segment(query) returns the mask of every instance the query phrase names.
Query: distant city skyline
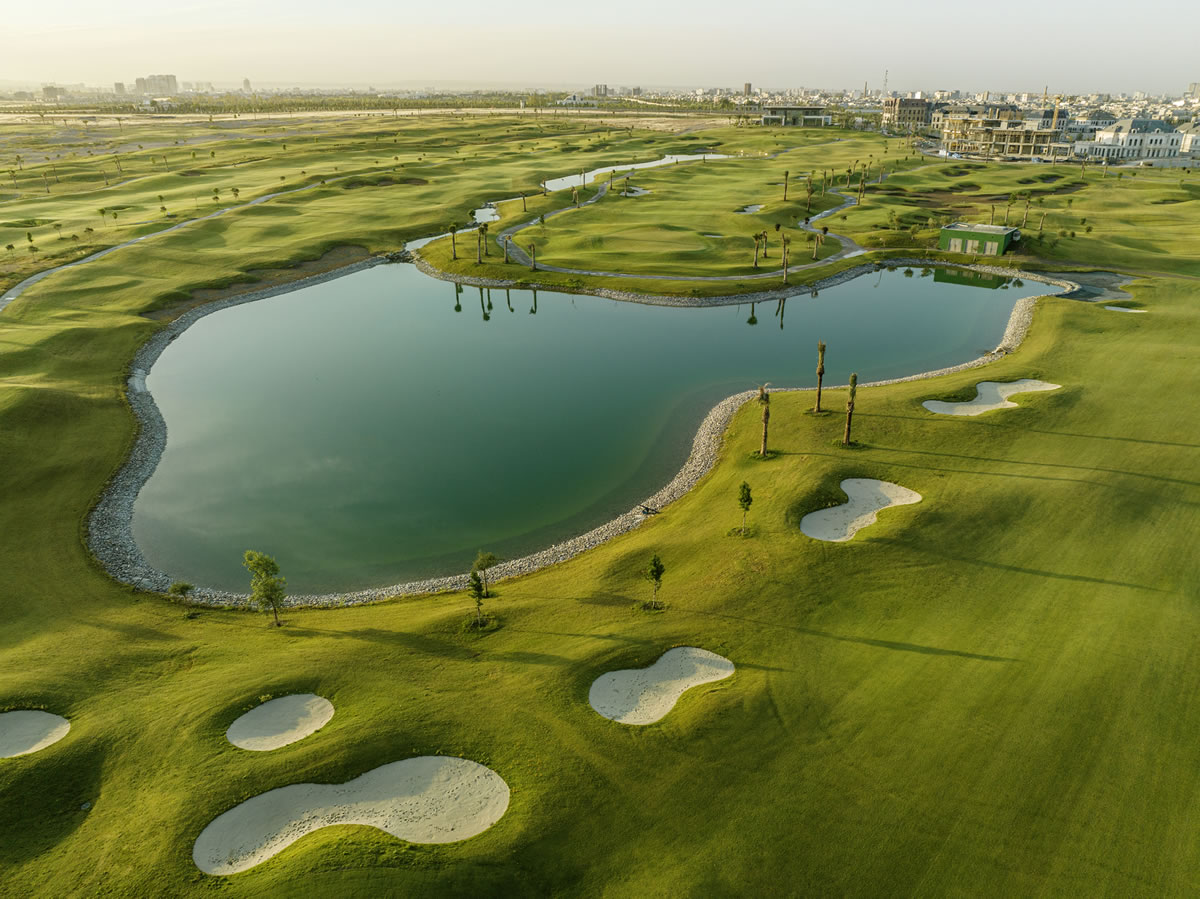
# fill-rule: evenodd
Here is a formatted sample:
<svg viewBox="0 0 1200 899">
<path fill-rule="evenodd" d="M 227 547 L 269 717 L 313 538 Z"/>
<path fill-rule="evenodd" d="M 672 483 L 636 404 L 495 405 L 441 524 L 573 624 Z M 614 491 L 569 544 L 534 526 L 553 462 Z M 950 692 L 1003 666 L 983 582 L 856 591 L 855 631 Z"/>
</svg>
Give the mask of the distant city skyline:
<svg viewBox="0 0 1200 899">
<path fill-rule="evenodd" d="M 140 72 L 172 72 L 182 80 L 240 86 L 244 77 L 259 86 L 384 87 L 437 84 L 580 87 L 603 81 L 611 85 L 741 87 L 745 81 L 774 88 L 881 89 L 886 68 L 889 89 L 899 91 L 950 89 L 978 92 L 1118 93 L 1181 94 L 1200 77 L 1189 28 L 1175 0 L 1147 0 L 1121 17 L 1097 16 L 1093 6 L 1015 0 L 998 9 L 948 11 L 944 4 L 923 0 L 904 6 L 873 0 L 808 13 L 782 0 L 764 0 L 732 15 L 725 0 L 698 0 L 665 6 L 618 0 L 596 7 L 565 8 L 549 0 L 517 0 L 508 4 L 462 0 L 446 7 L 402 8 L 382 0 L 347 0 L 336 7 L 336 22 L 329 22 L 330 5 L 309 0 L 259 0 L 251 4 L 222 0 L 183 0 L 163 9 L 118 9 L 89 0 L 61 0 L 49 26 L 43 9 L 21 5 L 5 12 L 6 47 L 0 62 L 0 82 L 109 84 L 130 81 Z"/>
</svg>

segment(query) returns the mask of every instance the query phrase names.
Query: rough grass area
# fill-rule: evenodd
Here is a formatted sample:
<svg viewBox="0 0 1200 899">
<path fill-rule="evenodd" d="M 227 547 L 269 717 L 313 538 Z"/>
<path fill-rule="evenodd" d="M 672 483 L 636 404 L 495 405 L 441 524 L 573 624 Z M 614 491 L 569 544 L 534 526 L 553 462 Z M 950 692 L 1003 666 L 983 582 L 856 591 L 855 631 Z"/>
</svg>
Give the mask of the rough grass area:
<svg viewBox="0 0 1200 899">
<path fill-rule="evenodd" d="M 521 141 L 553 147 L 563 134 L 502 135 L 526 124 L 500 121 L 387 123 L 425 184 L 329 188 L 186 228 L 37 283 L 0 317 L 0 708 L 43 708 L 71 719 L 70 735 L 41 753 L 0 762 L 0 892 L 6 895 L 750 895 L 1189 895 L 1200 877 L 1199 569 L 1194 560 L 1200 517 L 1200 403 L 1193 385 L 1200 358 L 1200 285 L 1187 277 L 1149 276 L 1131 287 L 1150 315 L 1117 315 L 1073 300 L 1042 301 L 1024 346 L 986 369 L 858 392 L 852 452 L 839 446 L 845 390 L 825 390 L 826 415 L 810 415 L 811 393 L 774 395 L 769 460 L 758 463 L 759 410 L 751 404 L 732 421 L 718 466 L 688 495 L 632 532 L 557 568 L 505 583 L 486 608 L 504 627 L 468 633 L 473 601 L 459 593 L 332 611 L 287 611 L 283 629 L 257 614 L 191 609 L 114 584 L 95 567 L 80 538 L 86 512 L 130 445 L 134 424 L 121 392 L 125 365 L 156 323 L 139 314 L 192 291 L 352 244 L 375 251 L 464 217 L 479 202 L 579 167 L 567 150 L 560 165 L 532 165 Z M 401 757 L 458 754 L 493 768 L 513 790 L 509 813 L 484 835 L 456 845 L 413 846 L 364 827 L 326 828 L 247 873 L 216 881 L 191 862 L 192 841 L 213 817 L 260 792 L 295 782 L 340 783 Z M 697 645 L 733 660 L 735 676 L 687 694 L 661 723 L 634 729 L 601 719 L 587 705 L 588 686 L 604 671 L 646 666 L 675 645 Z M 1152 244 L 1106 261 L 1187 274 L 1193 265 L 1179 204 L 1142 206 L 1178 189 L 1141 173 L 1095 189 L 1117 205 L 1097 220 L 1103 246 L 1059 243 L 1072 260 L 1098 262 L 1141 233 Z M 921 504 L 893 509 L 845 545 L 808 540 L 796 527 L 805 507 L 825 505 L 842 477 L 881 477 L 922 493 Z M 333 701 L 338 713 L 318 734 L 276 752 L 254 755 L 228 745 L 224 729 L 263 696 L 312 691 Z M 1021 397 L 1020 407 L 958 421 L 926 413 L 922 400 L 959 397 L 979 380 L 1050 379 L 1063 389 Z M 572 121 L 571 141 L 608 140 L 614 162 L 664 137 L 591 134 Z M 651 589 L 640 574 L 654 552 L 666 564 L 661 613 L 639 612 Z M 752 539 L 729 539 L 742 480 L 753 486 Z M 713 139 L 766 151 L 780 130 L 723 128 Z M 971 167 L 969 178 L 996 194 L 1011 170 Z M 39 205 L 2 196 L 0 222 L 30 218 Z M 252 168 L 205 174 L 226 187 Z M 51 217 L 87 211 L 65 202 Z"/>
</svg>

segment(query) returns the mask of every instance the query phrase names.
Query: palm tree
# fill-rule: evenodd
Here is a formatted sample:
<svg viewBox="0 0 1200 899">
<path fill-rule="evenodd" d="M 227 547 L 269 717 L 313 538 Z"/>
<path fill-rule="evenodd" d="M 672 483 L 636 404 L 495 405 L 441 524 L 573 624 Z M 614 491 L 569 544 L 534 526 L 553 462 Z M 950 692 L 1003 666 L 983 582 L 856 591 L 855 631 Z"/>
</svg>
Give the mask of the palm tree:
<svg viewBox="0 0 1200 899">
<path fill-rule="evenodd" d="M 532 241 L 529 248 L 529 252 L 531 261 L 530 270 L 532 271 L 536 271 L 536 244 Z"/>
<path fill-rule="evenodd" d="M 448 227 L 448 231 L 452 239 L 452 260 L 457 260 L 456 245 L 456 235 L 458 228 L 457 224 L 451 223 Z"/>
<path fill-rule="evenodd" d="M 754 268 L 758 268 L 760 244 L 761 235 L 758 232 L 753 235 L 754 243 Z"/>
<path fill-rule="evenodd" d="M 825 357 L 826 345 L 823 341 L 818 341 L 818 363 L 816 371 L 818 381 L 816 391 L 816 399 L 813 411 L 816 413 L 821 413 L 821 400 L 823 376 L 825 372 L 825 367 L 824 363 Z"/>
<path fill-rule="evenodd" d="M 504 264 L 509 264 L 510 238 L 507 234 L 503 236 L 504 260 Z"/>
<path fill-rule="evenodd" d="M 791 240 L 790 236 L 785 233 L 782 236 L 782 282 L 785 286 L 787 283 L 788 257 L 788 253 Z"/>
<path fill-rule="evenodd" d="M 849 393 L 846 408 L 846 419 L 843 440 L 843 445 L 849 445 L 851 438 L 851 425 L 855 404 L 857 381 L 857 373 L 852 373 L 850 377 L 849 388 Z"/>
<path fill-rule="evenodd" d="M 783 200 L 786 204 L 787 201 L 788 183 L 790 171 L 785 171 L 784 183 Z"/>
<path fill-rule="evenodd" d="M 523 190 L 520 194 L 522 201 L 523 212 L 527 212 L 526 194 Z"/>
<path fill-rule="evenodd" d="M 748 318 L 746 323 L 749 325 L 756 325 L 758 321 L 755 312 L 755 303 L 752 302 L 751 307 L 750 315 Z"/>
<path fill-rule="evenodd" d="M 816 260 L 818 256 L 818 250 L 825 240 L 825 235 L 820 231 L 816 231 L 814 234 L 814 244 L 813 259 Z"/>
<path fill-rule="evenodd" d="M 767 388 L 770 383 L 759 385 L 757 400 L 761 407 L 762 411 L 762 436 L 761 441 L 760 456 L 765 458 L 767 454 L 768 430 L 770 415 L 770 400 Z"/>
<path fill-rule="evenodd" d="M 768 235 L 768 231 L 765 230 L 761 232 L 759 236 L 762 242 L 762 258 L 765 259 L 768 257 L 767 247 Z"/>
<path fill-rule="evenodd" d="M 811 212 L 811 208 L 812 198 L 814 190 L 814 186 L 811 172 L 809 172 L 807 177 L 806 186 L 807 201 L 806 210 L 806 215 Z"/>
</svg>

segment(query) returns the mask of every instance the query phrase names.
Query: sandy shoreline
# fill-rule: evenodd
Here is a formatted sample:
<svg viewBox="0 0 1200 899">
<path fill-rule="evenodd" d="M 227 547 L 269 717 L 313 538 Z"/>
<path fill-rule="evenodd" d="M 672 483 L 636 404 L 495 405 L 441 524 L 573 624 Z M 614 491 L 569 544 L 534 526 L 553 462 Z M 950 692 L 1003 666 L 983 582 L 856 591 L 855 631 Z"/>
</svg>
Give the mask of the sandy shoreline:
<svg viewBox="0 0 1200 899">
<path fill-rule="evenodd" d="M 133 510 L 139 491 L 154 473 L 167 443 L 166 424 L 144 382 L 150 368 L 169 344 L 200 318 L 229 307 L 263 299 L 339 278 L 389 261 L 386 257 L 373 257 L 327 272 L 195 307 L 156 332 L 134 355 L 128 374 L 126 396 L 140 427 L 129 456 L 107 485 L 87 520 L 87 545 L 100 564 L 116 580 L 150 592 L 166 593 L 174 578 L 148 565 L 132 536 Z M 669 483 L 627 512 L 587 532 L 518 559 L 507 561 L 492 570 L 497 580 L 522 575 L 562 562 L 635 528 L 645 520 L 641 506 L 661 509 L 685 494 L 714 466 L 726 427 L 741 405 L 756 395 L 753 390 L 726 397 L 709 411 L 696 432 L 688 458 Z M 466 589 L 467 573 L 347 592 L 288 596 L 287 604 L 294 607 L 330 607 L 370 603 L 398 596 Z M 1038 296 L 1017 300 L 1000 344 L 991 352 L 962 364 L 899 378 L 860 384 L 865 387 L 925 379 L 982 366 L 1013 351 L 1020 344 L 1030 324 Z M 1077 288 L 1073 282 L 1000 266 L 950 266 L 933 259 L 903 258 L 861 265 L 820 281 L 805 290 L 829 288 L 882 267 L 930 266 L 967 268 L 981 272 L 1040 281 L 1067 291 Z M 712 298 L 666 297 L 598 288 L 570 291 L 630 302 L 676 306 L 727 305 L 776 299 L 798 292 L 793 288 Z M 194 604 L 222 607 L 249 607 L 248 595 L 199 586 L 189 597 Z M 498 287 L 514 285 L 510 282 L 459 279 L 461 283 Z M 445 280 L 455 280 L 420 265 L 421 270 Z M 776 393 L 814 388 L 785 388 Z"/>
</svg>

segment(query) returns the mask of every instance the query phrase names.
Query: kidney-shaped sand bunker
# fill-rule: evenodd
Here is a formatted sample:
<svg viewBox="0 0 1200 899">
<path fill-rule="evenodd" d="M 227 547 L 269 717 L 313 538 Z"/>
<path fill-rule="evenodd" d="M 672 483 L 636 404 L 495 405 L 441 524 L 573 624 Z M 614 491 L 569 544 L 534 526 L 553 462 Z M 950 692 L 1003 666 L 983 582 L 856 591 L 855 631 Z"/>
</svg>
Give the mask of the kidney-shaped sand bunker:
<svg viewBox="0 0 1200 899">
<path fill-rule="evenodd" d="M 268 701 L 244 714 L 234 721 L 227 730 L 226 737 L 234 746 L 253 751 L 269 751 L 303 739 L 323 727 L 334 716 L 334 707 L 327 699 L 313 694 L 293 694 Z"/>
<path fill-rule="evenodd" d="M 468 839 L 488 829 L 506 813 L 510 792 L 505 780 L 488 768 L 472 761 L 453 757 L 421 756 L 386 764 L 343 784 L 296 784 L 274 789 L 248 800 L 217 817 L 201 833 L 193 846 L 193 862 L 208 875 L 232 875 L 264 862 L 304 836 L 322 828 L 344 823 L 371 826 L 413 843 L 448 843 Z"/>
<path fill-rule="evenodd" d="M 0 713 L 0 758 L 10 758 L 37 752 L 63 739 L 70 730 L 69 720 L 54 714 L 37 710 L 16 710 Z"/>
<path fill-rule="evenodd" d="M 857 531 L 877 521 L 877 512 L 891 506 L 919 503 L 922 498 L 919 493 L 893 483 L 869 478 L 843 479 L 839 484 L 849 497 L 847 503 L 815 511 L 804 516 L 800 523 L 800 530 L 809 537 L 830 542 L 844 542 L 850 540 Z"/>
<path fill-rule="evenodd" d="M 673 708 L 682 694 L 694 686 L 727 678 L 734 673 L 735 668 L 730 660 L 709 651 L 693 647 L 677 647 L 666 652 L 649 667 L 638 669 L 625 669 L 606 673 L 594 681 L 589 692 L 589 703 L 600 715 L 623 724 L 646 725 L 660 720 Z"/>
<path fill-rule="evenodd" d="M 1012 382 L 999 382 L 987 381 L 977 382 L 977 396 L 970 401 L 950 402 L 933 400 L 925 401 L 922 405 L 928 410 L 936 414 L 964 416 L 972 416 L 1003 408 L 1016 408 L 1017 404 L 1008 400 L 1009 397 L 1020 393 L 1049 391 L 1059 389 L 1060 385 L 1033 379 L 1022 379 Z"/>
</svg>

